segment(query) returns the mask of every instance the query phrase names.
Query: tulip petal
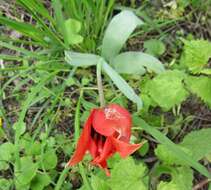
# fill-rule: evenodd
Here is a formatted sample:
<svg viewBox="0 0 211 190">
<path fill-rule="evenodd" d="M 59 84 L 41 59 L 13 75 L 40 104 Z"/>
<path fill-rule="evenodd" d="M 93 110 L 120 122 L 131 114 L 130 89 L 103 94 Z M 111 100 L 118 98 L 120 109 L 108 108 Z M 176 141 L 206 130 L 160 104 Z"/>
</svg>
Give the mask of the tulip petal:
<svg viewBox="0 0 211 190">
<path fill-rule="evenodd" d="M 106 140 L 102 151 L 101 154 L 92 161 L 94 163 L 99 163 L 103 162 L 103 161 L 108 159 L 108 158 L 114 154 L 114 148 L 112 144 L 112 141 L 110 137 L 109 136 Z"/>
<path fill-rule="evenodd" d="M 85 124 L 83 130 L 79 139 L 77 143 L 76 149 L 72 157 L 67 164 L 67 166 L 72 166 L 76 164 L 82 160 L 85 154 L 89 147 L 88 147 L 90 143 L 91 137 L 91 128 L 93 117 L 95 110 L 92 110 L 92 111 Z"/>
<path fill-rule="evenodd" d="M 103 109 L 97 109 L 95 113 L 93 119 L 93 127 L 96 131 L 97 132 L 102 135 L 105 136 L 111 136 L 115 131 L 114 126 L 115 128 L 116 123 L 114 121 L 106 119 L 105 113 L 104 113 Z"/>
<path fill-rule="evenodd" d="M 127 143 L 115 138 L 111 137 L 112 143 L 116 150 L 120 155 L 123 159 L 124 158 L 132 154 L 133 153 L 143 145 L 144 144 L 139 143 L 141 144 L 131 144 Z"/>
<path fill-rule="evenodd" d="M 90 142 L 88 149 L 89 147 L 89 151 L 93 158 L 94 160 L 97 156 L 97 146 L 95 141 L 94 141 L 91 137 Z"/>
<path fill-rule="evenodd" d="M 120 135 L 120 136 L 124 136 L 128 142 L 131 134 L 131 117 L 129 112 L 125 109 L 120 106 L 115 104 L 111 104 L 103 109 L 100 109 L 96 110 L 95 115 L 93 118 L 93 128 L 100 134 L 108 137 L 113 135 L 116 130 Z"/>
</svg>

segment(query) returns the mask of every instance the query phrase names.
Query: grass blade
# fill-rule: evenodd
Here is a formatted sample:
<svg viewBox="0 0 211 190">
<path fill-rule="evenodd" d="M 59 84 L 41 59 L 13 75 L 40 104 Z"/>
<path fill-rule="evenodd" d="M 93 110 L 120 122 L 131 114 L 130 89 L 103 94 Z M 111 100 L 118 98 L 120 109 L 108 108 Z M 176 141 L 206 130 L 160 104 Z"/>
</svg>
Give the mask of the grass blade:
<svg viewBox="0 0 211 190">
<path fill-rule="evenodd" d="M 166 146 L 172 153 L 173 154 L 180 159 L 181 159 L 188 165 L 192 167 L 202 174 L 203 175 L 210 179 L 211 177 L 211 175 L 206 168 L 195 160 L 193 159 L 186 153 L 180 149 L 169 139 L 163 134 L 159 131 L 145 122 L 145 121 L 140 118 L 137 118 L 140 124 L 141 128 L 142 128 L 147 132 L 153 136 L 155 138 L 162 144 Z"/>
</svg>

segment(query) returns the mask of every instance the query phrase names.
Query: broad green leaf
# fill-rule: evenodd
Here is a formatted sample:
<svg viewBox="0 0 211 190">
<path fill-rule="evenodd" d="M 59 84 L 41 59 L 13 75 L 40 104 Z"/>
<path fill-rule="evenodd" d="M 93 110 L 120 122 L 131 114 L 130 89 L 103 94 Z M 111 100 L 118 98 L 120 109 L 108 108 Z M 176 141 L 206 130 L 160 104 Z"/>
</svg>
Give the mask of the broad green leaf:
<svg viewBox="0 0 211 190">
<path fill-rule="evenodd" d="M 187 167 L 173 167 L 171 173 L 171 180 L 170 182 L 166 182 L 162 181 L 158 184 L 157 190 L 192 190 L 193 172 L 191 168 Z"/>
<path fill-rule="evenodd" d="M 198 160 L 199 160 L 211 153 L 211 138 L 210 140 L 211 133 L 211 129 L 200 129 L 202 130 L 194 131 L 185 136 L 182 142 L 176 145 L 176 146 L 182 150 L 186 153 L 190 155 L 193 159 Z M 179 158 L 178 158 L 173 154 L 171 152 L 166 146 L 162 145 L 157 145 L 159 146 L 155 149 L 155 153 L 158 158 L 166 164 L 171 165 L 176 164 L 183 165 L 187 165 Z"/>
<path fill-rule="evenodd" d="M 15 149 L 14 144 L 10 143 L 11 142 L 7 142 L 0 145 L 0 170 L 7 170 L 9 167 L 9 161 L 11 161 L 12 157 L 13 152 L 14 154 Z"/>
<path fill-rule="evenodd" d="M 47 170 L 55 168 L 57 164 L 58 158 L 57 160 L 57 156 L 54 150 L 52 149 L 48 150 L 45 154 L 44 152 L 43 156 L 41 160 L 41 164 L 40 162 L 41 168 L 42 168 L 43 165 L 46 171 Z"/>
<path fill-rule="evenodd" d="M 180 144 L 183 147 L 187 149 L 189 149 L 189 151 L 191 151 L 192 158 L 196 160 L 199 160 L 206 156 L 207 154 L 211 153 L 211 128 L 206 128 L 208 129 L 203 129 L 195 131 L 193 131 L 189 133 L 185 136 L 183 140 Z"/>
<path fill-rule="evenodd" d="M 110 190 L 109 186 L 108 185 L 105 180 L 104 180 L 97 176 L 93 175 L 92 175 L 91 179 L 91 183 L 93 190 Z"/>
<path fill-rule="evenodd" d="M 136 120 L 139 120 L 139 123 L 142 129 L 143 129 L 154 137 L 159 142 L 167 147 L 171 152 L 173 154 L 179 159 L 183 160 L 184 164 L 186 164 L 192 167 L 205 176 L 209 178 L 211 178 L 211 176 L 210 174 L 204 166 L 199 163 L 188 154 L 183 151 L 179 148 L 169 139 L 163 134 L 159 131 L 153 127 L 149 125 L 143 120 L 140 118 L 136 118 Z"/>
<path fill-rule="evenodd" d="M 191 72 L 196 73 L 200 73 L 207 64 L 210 57 L 211 59 L 211 43 L 205 40 L 190 40 L 192 41 L 183 40 L 185 45 L 184 44 L 184 49 L 183 54 L 181 58 L 181 64 L 187 67 Z"/>
<path fill-rule="evenodd" d="M 106 73 L 112 80 L 114 83 L 125 96 L 132 101 L 137 104 L 138 109 L 141 109 L 142 107 L 142 101 L 140 97 L 136 95 L 136 93 L 134 91 L 122 77 L 110 66 L 105 62 L 103 62 L 102 67 Z"/>
<path fill-rule="evenodd" d="M 204 76 L 195 77 L 189 76 L 185 81 L 187 84 L 187 86 L 193 94 L 195 94 L 200 98 L 206 103 L 207 103 L 210 108 L 211 106 L 211 78 Z"/>
<path fill-rule="evenodd" d="M 77 44 L 82 42 L 83 41 L 83 37 L 77 33 L 81 30 L 81 23 L 78 21 L 74 19 L 69 19 L 67 20 L 66 20 L 64 24 L 65 24 L 65 28 L 67 36 L 68 43 L 71 44 Z"/>
<path fill-rule="evenodd" d="M 157 56 L 162 55 L 165 51 L 165 46 L 163 42 L 159 40 L 153 39 L 149 40 L 144 42 L 144 48 L 146 49 L 146 53 L 148 53 L 152 55 Z"/>
<path fill-rule="evenodd" d="M 159 159 L 160 160 L 166 164 L 167 165 L 171 165 L 175 164 L 182 165 L 187 165 L 187 163 L 185 163 L 184 164 L 183 159 L 178 158 L 176 155 L 172 154 L 172 151 L 168 149 L 168 147 L 162 144 L 159 144 L 155 150 L 155 154 Z M 192 156 L 191 151 L 188 149 L 184 147 L 178 146 L 180 145 L 175 145 L 176 147 L 182 151 L 183 151 L 189 155 Z"/>
<path fill-rule="evenodd" d="M 205 69 L 201 70 L 201 73 L 207 75 L 211 75 L 211 69 Z"/>
<path fill-rule="evenodd" d="M 19 136 L 23 134 L 26 130 L 26 126 L 25 122 L 21 121 L 14 123 L 13 128 L 16 132 L 16 135 Z"/>
<path fill-rule="evenodd" d="M 109 61 L 118 54 L 125 43 L 131 34 L 135 29 L 135 28 L 143 23 L 133 12 L 125 10 L 115 16 L 114 17 L 109 24 L 105 32 L 102 45 L 102 56 L 108 61 Z"/>
<path fill-rule="evenodd" d="M 19 186 L 25 186 L 29 184 L 34 176 L 36 175 L 36 172 L 38 168 L 37 165 L 37 163 L 35 163 L 32 161 L 32 157 L 28 156 L 30 157 L 23 157 L 19 160 L 21 160 L 21 166 L 20 170 L 17 170 L 17 167 L 15 170 L 16 184 Z"/>
<path fill-rule="evenodd" d="M 162 73 L 151 80 L 148 81 L 145 87 L 146 87 L 145 91 L 148 91 L 148 95 L 161 107 L 168 110 L 174 106 L 180 104 L 187 98 L 188 94 L 188 93 L 184 87 L 183 82 L 185 75 L 184 73 L 176 70 L 172 70 L 171 72 L 170 70 L 163 73 Z"/>
<path fill-rule="evenodd" d="M 34 190 L 43 190 L 44 188 L 45 187 L 50 184 L 51 180 L 52 179 L 48 176 L 50 175 L 44 174 L 37 174 L 33 179 L 31 182 L 31 189 Z"/>
<path fill-rule="evenodd" d="M 116 71 L 120 73 L 131 74 L 139 74 L 141 75 L 145 73 L 147 68 L 148 71 L 152 71 L 159 74 L 160 73 L 165 71 L 164 67 L 160 61 L 156 58 L 148 54 L 140 52 L 126 52 L 118 55 L 111 61 L 112 66 L 114 67 Z"/>
<path fill-rule="evenodd" d="M 65 59 L 67 63 L 73 66 L 80 67 L 90 66 L 93 65 L 97 65 L 97 64 L 102 58 L 99 56 L 92 54 L 80 53 L 68 51 L 65 51 Z"/>
<path fill-rule="evenodd" d="M 123 159 L 115 165 L 113 169 L 111 171 L 111 177 L 108 183 L 110 186 L 112 190 L 137 190 L 148 190 L 148 177 L 146 176 L 147 170 L 147 168 L 143 163 L 135 164 L 134 160 L 130 157 L 126 158 L 128 159 Z"/>
<path fill-rule="evenodd" d="M 9 161 L 12 157 L 13 152 L 14 154 L 15 149 L 14 144 L 10 143 L 11 142 L 7 142 L 0 145 L 0 160 Z"/>
<path fill-rule="evenodd" d="M 3 178 L 1 178 L 0 181 L 0 189 L 3 190 L 9 190 L 12 188 L 10 188 L 12 184 L 11 181 Z"/>
</svg>

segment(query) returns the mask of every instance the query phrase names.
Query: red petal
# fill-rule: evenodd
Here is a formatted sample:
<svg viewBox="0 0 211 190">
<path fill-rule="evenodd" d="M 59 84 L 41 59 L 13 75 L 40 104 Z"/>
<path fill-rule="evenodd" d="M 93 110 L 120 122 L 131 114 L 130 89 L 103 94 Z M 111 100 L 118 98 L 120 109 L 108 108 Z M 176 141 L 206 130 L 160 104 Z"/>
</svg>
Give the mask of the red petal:
<svg viewBox="0 0 211 190">
<path fill-rule="evenodd" d="M 89 151 L 93 158 L 94 160 L 96 158 L 97 154 L 97 146 L 95 141 L 91 138 L 90 140 Z"/>
<path fill-rule="evenodd" d="M 113 152 L 114 148 L 112 144 L 112 141 L 110 137 L 109 136 L 106 140 L 102 151 L 101 154 L 92 161 L 94 163 L 100 163 L 104 160 L 106 160 L 111 156 L 113 155 L 114 151 Z"/>
<path fill-rule="evenodd" d="M 105 116 L 105 114 L 103 109 L 97 109 L 95 113 L 93 119 L 93 127 L 96 131 L 97 132 L 102 135 L 106 136 L 110 136 L 115 132 L 114 128 L 116 124 L 115 122 L 111 120 L 107 120 Z"/>
<path fill-rule="evenodd" d="M 90 144 L 91 136 L 91 128 L 93 117 L 95 110 L 92 110 L 92 111 L 85 124 L 83 130 L 79 139 L 77 143 L 76 149 L 72 157 L 68 163 L 67 164 L 68 166 L 72 166 L 76 164 L 82 160 L 85 154 L 85 153 L 88 149 Z"/>
<path fill-rule="evenodd" d="M 112 142 L 114 147 L 115 147 L 116 151 L 119 152 L 120 156 L 123 158 L 124 158 L 132 154 L 133 153 L 142 146 L 141 142 L 140 144 L 130 144 L 119 140 L 115 138 L 111 137 Z"/>
<path fill-rule="evenodd" d="M 115 104 L 111 104 L 103 109 L 97 109 L 93 118 L 93 127 L 96 131 L 102 135 L 107 136 L 112 136 L 116 130 L 120 135 L 120 136 L 124 136 L 128 142 L 131 134 L 131 117 L 129 112 L 125 109 L 120 106 Z"/>
</svg>

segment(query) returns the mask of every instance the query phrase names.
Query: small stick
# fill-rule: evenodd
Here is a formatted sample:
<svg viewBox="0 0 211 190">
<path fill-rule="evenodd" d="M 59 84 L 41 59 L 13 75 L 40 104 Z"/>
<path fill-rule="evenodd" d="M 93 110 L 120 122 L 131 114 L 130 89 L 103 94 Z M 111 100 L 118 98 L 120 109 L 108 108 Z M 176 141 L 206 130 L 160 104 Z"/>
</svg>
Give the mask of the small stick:
<svg viewBox="0 0 211 190">
<path fill-rule="evenodd" d="M 207 179 L 203 180 L 196 185 L 194 186 L 192 190 L 196 190 L 200 189 L 205 185 L 211 181 L 211 179 Z"/>
</svg>

